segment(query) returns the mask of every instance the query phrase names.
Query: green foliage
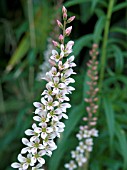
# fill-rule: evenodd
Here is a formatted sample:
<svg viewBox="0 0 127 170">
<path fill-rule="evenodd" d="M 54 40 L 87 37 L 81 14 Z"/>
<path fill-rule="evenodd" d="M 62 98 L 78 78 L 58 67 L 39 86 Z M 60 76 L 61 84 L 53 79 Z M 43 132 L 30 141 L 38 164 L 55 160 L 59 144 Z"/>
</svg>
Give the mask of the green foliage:
<svg viewBox="0 0 127 170">
<path fill-rule="evenodd" d="M 89 170 L 127 170 L 127 132 L 127 74 L 127 30 L 126 25 L 127 17 L 126 13 L 127 7 L 127 2 L 115 0 L 111 10 L 108 4 L 113 0 L 67 0 L 63 3 L 68 9 L 69 14 L 76 15 L 76 19 L 73 25 L 72 38 L 70 39 L 75 40 L 74 53 L 76 60 L 77 67 L 76 68 L 77 75 L 73 77 L 77 80 L 74 86 L 76 90 L 71 96 L 71 100 L 72 108 L 68 112 L 69 119 L 64 121 L 66 125 L 65 130 L 61 136 L 61 138 L 57 140 L 58 146 L 57 150 L 53 154 L 51 158 L 47 158 L 47 164 L 45 169 L 52 170 L 64 170 L 64 163 L 68 162 L 70 158 L 70 151 L 74 149 L 77 143 L 75 136 L 78 131 L 80 123 L 83 125 L 82 118 L 86 113 L 85 109 L 86 105 L 84 99 L 87 95 L 88 85 L 85 83 L 88 81 L 88 77 L 86 73 L 87 69 L 86 63 L 89 58 L 89 51 L 93 42 L 99 44 L 99 73 L 103 73 L 100 83 L 101 90 L 100 93 L 100 105 L 98 115 L 98 122 L 97 127 L 99 131 L 99 137 L 94 140 L 94 149 L 90 156 Z M 33 109 L 32 102 L 40 99 L 40 95 L 45 85 L 45 81 L 38 82 L 36 78 L 39 71 L 39 65 L 43 63 L 43 54 L 46 49 L 47 40 L 55 29 L 52 25 L 52 21 L 60 11 L 54 9 L 53 3 L 57 1 L 44 0 L 36 1 L 31 1 L 33 4 L 33 12 L 34 32 L 30 33 L 31 25 L 29 19 L 28 6 L 25 0 L 19 1 L 14 0 L 15 9 L 13 9 L 11 5 L 9 8 L 9 2 L 2 0 L 0 3 L 0 31 L 1 35 L 0 40 L 0 51 L 1 55 L 0 70 L 1 75 L 0 80 L 0 123 L 1 127 L 0 132 L 0 159 L 2 163 L 0 166 L 0 170 L 11 170 L 10 165 L 16 158 L 22 147 L 21 139 L 24 135 L 25 129 L 31 127 L 34 108 Z M 105 55 L 104 65 L 100 64 Z M 32 38 L 35 36 L 35 41 L 33 46 Z M 109 10 L 110 18 L 107 14 Z"/>
</svg>

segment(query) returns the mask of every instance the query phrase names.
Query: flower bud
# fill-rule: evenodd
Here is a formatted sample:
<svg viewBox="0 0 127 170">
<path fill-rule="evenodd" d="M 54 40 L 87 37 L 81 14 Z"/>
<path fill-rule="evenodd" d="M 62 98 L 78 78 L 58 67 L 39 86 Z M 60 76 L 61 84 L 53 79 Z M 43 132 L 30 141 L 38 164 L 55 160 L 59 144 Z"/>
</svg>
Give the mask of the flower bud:
<svg viewBox="0 0 127 170">
<path fill-rule="evenodd" d="M 68 27 L 65 31 L 65 33 L 68 37 L 70 35 L 72 28 L 72 26 Z"/>
<path fill-rule="evenodd" d="M 59 40 L 62 42 L 64 38 L 62 34 L 59 35 Z"/>
<path fill-rule="evenodd" d="M 55 47 L 59 47 L 60 46 L 59 43 L 53 40 L 52 42 Z"/>
<path fill-rule="evenodd" d="M 63 27 L 62 23 L 58 20 L 57 19 L 57 23 L 60 28 L 63 29 Z"/>
<path fill-rule="evenodd" d="M 67 9 L 63 6 L 62 8 L 62 12 L 65 13 L 67 13 Z"/>
<path fill-rule="evenodd" d="M 67 18 L 67 13 L 63 13 L 63 20 L 66 20 Z"/>
<path fill-rule="evenodd" d="M 75 18 L 75 16 L 70 17 L 67 21 L 67 23 L 68 23 L 72 22 Z"/>
<path fill-rule="evenodd" d="M 98 48 L 98 44 L 93 44 L 93 48 Z"/>
<path fill-rule="evenodd" d="M 49 62 L 51 66 L 56 66 L 56 64 L 53 60 L 49 59 Z"/>
</svg>

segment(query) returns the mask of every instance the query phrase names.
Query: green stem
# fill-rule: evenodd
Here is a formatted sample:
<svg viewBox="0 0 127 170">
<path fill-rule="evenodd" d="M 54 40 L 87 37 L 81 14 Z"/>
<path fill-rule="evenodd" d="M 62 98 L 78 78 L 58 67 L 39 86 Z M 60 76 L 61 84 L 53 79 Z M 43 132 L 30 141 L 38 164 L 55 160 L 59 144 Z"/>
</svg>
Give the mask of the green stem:
<svg viewBox="0 0 127 170">
<path fill-rule="evenodd" d="M 63 45 L 64 45 L 65 33 L 66 25 L 66 21 L 64 19 L 63 30 L 63 37 L 64 37 L 63 41 Z"/>
<path fill-rule="evenodd" d="M 102 48 L 101 64 L 100 77 L 99 85 L 100 93 L 101 95 L 102 93 L 103 82 L 105 69 L 106 57 L 106 53 L 107 47 L 108 37 L 110 24 L 112 12 L 114 3 L 115 0 L 109 0 L 109 4 L 108 9 L 106 20 L 104 32 L 104 34 Z"/>
</svg>

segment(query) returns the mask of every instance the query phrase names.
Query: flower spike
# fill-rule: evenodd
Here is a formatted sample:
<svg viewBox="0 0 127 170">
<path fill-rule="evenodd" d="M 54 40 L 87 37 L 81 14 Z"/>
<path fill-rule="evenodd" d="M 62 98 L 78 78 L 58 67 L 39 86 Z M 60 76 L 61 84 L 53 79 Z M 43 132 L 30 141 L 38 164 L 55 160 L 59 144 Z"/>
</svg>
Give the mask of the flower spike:
<svg viewBox="0 0 127 170">
<path fill-rule="evenodd" d="M 53 151 L 58 148 L 55 142 L 57 137 L 60 137 L 60 133 L 64 131 L 65 125 L 61 120 L 63 118 L 68 119 L 67 109 L 71 107 L 69 103 L 70 99 L 66 96 L 71 93 L 74 89 L 70 84 L 75 82 L 74 78 L 69 77 L 74 74 L 73 67 L 77 66 L 74 62 L 74 56 L 69 56 L 72 52 L 72 47 L 74 44 L 73 40 L 66 43 L 65 45 L 64 41 L 65 37 L 70 34 L 73 27 L 66 29 L 67 19 L 68 18 L 64 18 L 64 26 L 63 33 L 65 33 L 65 29 L 67 30 L 67 34 L 60 35 L 59 38 L 60 42 L 52 41 L 55 48 L 56 46 L 60 50 L 53 49 L 50 58 L 51 69 L 48 71 L 43 79 L 47 80 L 46 89 L 42 93 L 41 102 L 34 102 L 35 110 L 33 118 L 36 123 L 33 123 L 32 128 L 25 131 L 27 138 L 22 138 L 22 143 L 24 144 L 24 148 L 20 151 L 22 152 L 18 155 L 18 163 L 16 162 L 11 164 L 12 168 L 17 168 L 21 170 L 25 170 L 30 169 L 34 170 L 38 169 L 43 170 L 42 167 L 45 163 L 44 155 L 51 156 Z M 67 15 L 67 11 L 65 7 L 62 8 L 63 14 Z M 58 26 L 61 27 L 62 23 L 57 20 Z M 69 163 L 73 166 L 73 161 Z M 62 59 L 65 58 L 65 60 Z"/>
<path fill-rule="evenodd" d="M 77 135 L 75 136 L 77 137 L 79 141 L 78 145 L 74 151 L 71 151 L 71 156 L 72 160 L 68 163 L 65 164 L 65 168 L 66 168 L 69 170 L 73 170 L 77 168 L 77 167 L 81 167 L 89 162 L 88 160 L 89 158 L 90 152 L 92 152 L 93 146 L 93 137 L 98 137 L 98 131 L 95 127 L 97 122 L 96 112 L 97 114 L 98 107 L 97 100 L 98 102 L 98 97 L 97 97 L 99 89 L 98 89 L 97 85 L 98 75 L 97 77 L 98 72 L 97 67 L 98 63 L 97 59 L 98 51 L 98 46 L 97 44 L 93 44 L 92 51 L 91 49 L 90 54 L 91 58 L 87 64 L 88 65 L 88 69 L 87 73 L 90 80 L 86 83 L 89 85 L 88 97 L 83 100 L 87 103 L 86 111 L 88 115 L 88 116 L 83 118 L 85 125 L 79 127 L 79 131 Z"/>
</svg>

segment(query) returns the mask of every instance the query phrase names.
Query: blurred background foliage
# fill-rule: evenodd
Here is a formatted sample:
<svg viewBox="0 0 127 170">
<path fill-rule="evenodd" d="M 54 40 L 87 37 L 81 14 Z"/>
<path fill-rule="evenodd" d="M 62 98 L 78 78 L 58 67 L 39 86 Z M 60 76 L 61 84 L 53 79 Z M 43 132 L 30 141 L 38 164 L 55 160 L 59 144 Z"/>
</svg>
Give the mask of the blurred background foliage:
<svg viewBox="0 0 127 170">
<path fill-rule="evenodd" d="M 82 124 L 82 117 L 86 115 L 84 99 L 86 95 L 87 87 L 86 82 L 87 78 L 86 71 L 87 70 L 86 63 L 89 58 L 89 50 L 94 42 L 99 43 L 99 62 L 100 60 L 99 71 L 101 76 L 100 85 L 100 106 L 98 114 L 98 121 L 99 137 L 95 140 L 94 149 L 91 155 L 89 167 L 90 170 L 127 170 L 127 0 L 66 0 L 62 3 L 67 7 L 69 16 L 75 15 L 76 19 L 73 23 L 73 31 L 71 37 L 71 39 L 75 41 L 74 52 L 77 66 L 76 69 L 77 74 L 75 77 L 76 82 L 74 86 L 76 90 L 71 96 L 72 109 L 68 110 L 69 119 L 65 121 L 66 127 L 64 132 L 58 141 L 58 149 L 54 152 L 52 157 L 47 159 L 46 169 L 51 170 L 64 170 L 64 163 L 70 159 L 70 151 L 75 148 L 77 141 L 74 136 L 78 130 L 79 125 Z M 21 139 L 24 135 L 25 129 L 30 128 L 33 121 L 32 118 L 34 109 L 32 103 L 40 100 L 40 95 L 45 85 L 44 81 L 40 82 L 36 80 L 37 74 L 39 71 L 39 65 L 44 62 L 44 51 L 46 50 L 47 40 L 55 28 L 52 22 L 60 12 L 60 8 L 55 11 L 55 7 L 59 2 L 59 0 L 15 0 L 11 1 L 7 0 L 0 0 L 0 54 L 1 58 L 0 63 L 0 133 L 0 170 L 11 170 L 10 164 L 16 160 L 17 155 L 22 147 Z"/>
</svg>

